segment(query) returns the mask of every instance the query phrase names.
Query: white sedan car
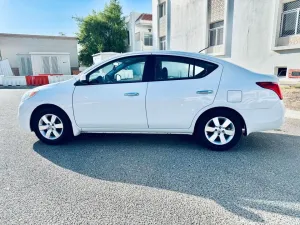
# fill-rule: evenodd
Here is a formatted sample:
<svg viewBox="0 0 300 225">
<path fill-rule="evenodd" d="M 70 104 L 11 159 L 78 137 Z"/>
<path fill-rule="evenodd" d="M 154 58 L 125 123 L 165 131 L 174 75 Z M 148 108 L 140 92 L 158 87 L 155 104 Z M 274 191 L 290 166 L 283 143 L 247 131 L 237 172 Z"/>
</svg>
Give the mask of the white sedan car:
<svg viewBox="0 0 300 225">
<path fill-rule="evenodd" d="M 123 54 L 91 67 L 75 78 L 64 82 L 42 86 L 31 90 L 23 95 L 19 108 L 19 121 L 22 127 L 29 131 L 33 131 L 40 140 L 48 144 L 58 144 L 82 133 L 129 133 L 182 134 L 193 135 L 208 148 L 215 150 L 228 150 L 237 144 L 242 134 L 247 135 L 254 132 L 280 128 L 284 120 L 284 106 L 277 76 L 257 74 L 223 60 L 196 53 L 159 51 L 161 52 L 144 52 Z"/>
</svg>

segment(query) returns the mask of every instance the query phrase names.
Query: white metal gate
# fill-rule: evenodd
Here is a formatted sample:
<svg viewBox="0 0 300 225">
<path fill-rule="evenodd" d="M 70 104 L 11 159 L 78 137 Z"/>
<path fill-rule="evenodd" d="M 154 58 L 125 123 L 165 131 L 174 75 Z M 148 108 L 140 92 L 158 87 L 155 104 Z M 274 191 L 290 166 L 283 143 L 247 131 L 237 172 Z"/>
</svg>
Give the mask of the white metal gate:
<svg viewBox="0 0 300 225">
<path fill-rule="evenodd" d="M 58 60 L 57 56 L 42 56 L 43 70 L 44 74 L 57 74 L 61 71 L 59 71 Z"/>
<path fill-rule="evenodd" d="M 32 52 L 34 53 L 29 53 L 31 56 L 33 74 L 59 74 L 70 75 L 71 73 L 70 58 L 70 54 L 68 53 L 54 53 Z"/>
<path fill-rule="evenodd" d="M 32 71 L 32 64 L 31 59 L 29 54 L 23 54 L 21 55 L 22 54 L 18 55 L 19 70 L 19 74 L 22 76 L 32 75 L 33 74 Z"/>
</svg>

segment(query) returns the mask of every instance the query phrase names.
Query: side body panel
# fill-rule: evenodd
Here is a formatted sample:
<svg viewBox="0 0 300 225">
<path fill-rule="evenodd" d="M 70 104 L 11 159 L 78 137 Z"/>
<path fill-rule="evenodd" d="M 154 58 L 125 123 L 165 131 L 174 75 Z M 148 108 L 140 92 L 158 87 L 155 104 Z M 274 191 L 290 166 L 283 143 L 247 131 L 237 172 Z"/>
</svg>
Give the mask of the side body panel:
<svg viewBox="0 0 300 225">
<path fill-rule="evenodd" d="M 282 100 L 280 100 L 276 93 L 270 90 L 259 87 L 255 82 L 278 82 L 278 78 L 272 75 L 257 74 L 237 66 L 230 63 L 224 62 L 224 67 L 219 90 L 213 104 L 198 113 L 193 122 L 192 129 L 200 115 L 209 109 L 219 107 L 225 107 L 230 108 L 238 112 L 243 118 L 246 124 L 247 134 L 249 134 L 253 132 L 262 131 L 273 129 L 277 129 L 283 124 L 285 110 L 284 105 Z M 240 101 L 232 102 L 228 101 L 233 90 L 236 93 L 241 92 L 242 97 Z"/>
<path fill-rule="evenodd" d="M 76 80 L 71 78 L 70 80 L 63 82 L 47 85 L 36 88 L 37 90 L 41 90 L 36 95 L 29 99 L 25 101 L 20 103 L 18 116 L 20 125 L 26 130 L 31 131 L 30 126 L 30 122 L 31 116 L 33 112 L 38 106 L 46 104 L 50 104 L 55 105 L 59 107 L 66 112 L 69 117 L 72 124 L 73 132 L 75 136 L 80 134 L 81 130 L 76 124 L 73 112 L 72 100 L 73 92 L 75 87 L 74 84 Z"/>
<path fill-rule="evenodd" d="M 137 83 L 112 84 L 98 85 L 77 86 L 74 91 L 73 100 L 74 113 L 77 125 L 83 129 L 94 128 L 106 128 L 129 129 L 137 129 L 148 128 L 145 105 L 145 101 L 147 86 L 147 82 L 141 82 Z M 139 96 L 126 96 L 126 93 L 137 93 Z"/>
<path fill-rule="evenodd" d="M 173 80 L 149 82 L 146 100 L 146 104 L 149 128 L 154 129 L 187 129 L 190 127 L 194 117 L 200 110 L 212 104 L 218 91 L 219 84 L 223 68 L 220 64 L 217 69 L 207 76 L 203 78 L 195 79 Z"/>
<path fill-rule="evenodd" d="M 169 117 L 173 120 L 178 119 L 177 125 L 172 127 L 148 128 L 106 128 L 94 129 L 96 128 L 83 129 L 79 128 L 75 121 L 73 110 L 73 93 L 75 80 L 71 80 L 57 84 L 50 85 L 39 87 L 42 91 L 35 96 L 25 102 L 21 102 L 19 109 L 19 120 L 22 127 L 29 131 L 30 129 L 30 118 L 32 113 L 35 108 L 42 104 L 51 104 L 56 105 L 64 110 L 69 117 L 72 123 L 74 136 L 82 132 L 98 132 L 121 133 L 170 133 L 193 134 L 196 122 L 200 115 L 210 109 L 218 107 L 225 107 L 230 108 L 238 112 L 243 118 L 246 124 L 247 130 L 247 134 L 254 132 L 279 128 L 282 124 L 284 119 L 284 107 L 283 103 L 273 91 L 261 88 L 255 83 L 260 81 L 279 82 L 275 76 L 256 74 L 227 62 L 204 55 L 200 54 L 176 52 L 159 52 L 151 54 L 171 55 L 187 57 L 214 62 L 223 67 L 223 71 L 220 78 L 219 88 L 212 102 L 206 97 L 193 96 L 189 90 L 185 89 L 186 98 L 175 91 L 181 90 L 183 80 L 175 84 L 159 87 L 152 87 L 154 91 L 162 91 L 162 95 L 154 93 L 152 95 L 153 100 L 149 99 L 149 105 L 153 105 L 148 109 L 157 115 L 153 118 L 158 121 L 163 114 L 165 118 L 162 123 L 170 122 Z M 185 115 L 193 115 L 193 119 L 190 122 L 189 126 L 186 126 L 187 120 Z M 115 57 L 116 58 L 131 55 L 139 55 L 142 53 L 131 53 Z M 159 104 L 154 108 L 154 98 L 158 99 Z M 84 73 L 82 75 L 92 70 L 99 65 L 95 65 Z M 148 88 L 152 86 L 156 82 L 148 82 Z M 187 85 L 194 87 L 198 87 L 195 83 Z M 176 116 L 176 110 L 180 112 L 180 117 Z M 193 108 L 186 111 L 186 106 Z M 122 107 L 117 110 L 122 114 Z M 193 107 L 196 102 L 200 106 Z M 209 89 L 208 85 L 204 89 Z M 201 89 L 204 87 L 198 85 Z M 166 104 L 170 104 L 167 108 Z"/>
</svg>

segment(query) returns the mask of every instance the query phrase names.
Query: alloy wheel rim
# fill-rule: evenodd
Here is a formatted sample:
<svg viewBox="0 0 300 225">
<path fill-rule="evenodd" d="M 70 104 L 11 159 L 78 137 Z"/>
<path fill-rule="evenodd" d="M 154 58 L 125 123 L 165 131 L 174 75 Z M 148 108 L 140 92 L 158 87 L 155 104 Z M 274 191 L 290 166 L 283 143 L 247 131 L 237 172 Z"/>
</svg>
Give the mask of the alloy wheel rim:
<svg viewBox="0 0 300 225">
<path fill-rule="evenodd" d="M 235 134 L 235 127 L 232 121 L 225 117 L 216 117 L 210 120 L 209 120 L 205 127 L 205 135 L 209 142 L 216 145 L 224 145 L 229 143 L 233 138 Z"/>
<path fill-rule="evenodd" d="M 42 116 L 40 120 L 39 121 L 38 128 L 43 137 L 44 137 L 49 140 L 53 140 L 57 139 L 62 135 L 63 131 L 63 124 L 60 118 L 57 116 L 53 114 L 47 114 L 43 116 Z"/>
</svg>

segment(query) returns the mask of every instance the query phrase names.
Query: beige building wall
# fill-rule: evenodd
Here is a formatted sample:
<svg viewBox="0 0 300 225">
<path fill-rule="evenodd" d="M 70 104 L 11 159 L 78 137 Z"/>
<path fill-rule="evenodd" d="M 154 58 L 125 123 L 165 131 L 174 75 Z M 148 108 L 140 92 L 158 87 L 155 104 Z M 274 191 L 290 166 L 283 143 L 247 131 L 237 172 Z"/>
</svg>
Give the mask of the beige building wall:
<svg viewBox="0 0 300 225">
<path fill-rule="evenodd" d="M 210 23 L 218 22 L 219 21 L 224 20 L 225 5 L 225 1 L 223 0 L 209 0 L 208 5 L 209 24 Z"/>
<path fill-rule="evenodd" d="M 165 16 L 159 19 L 159 37 L 167 36 L 166 35 L 167 23 L 166 16 Z"/>
<path fill-rule="evenodd" d="M 281 20 L 283 11 L 283 4 L 294 0 L 250 0 L 211 0 L 211 9 L 208 8 L 209 0 L 172 0 L 169 5 L 170 21 L 170 30 L 166 29 L 170 34 L 169 42 L 170 50 L 176 50 L 196 52 L 208 46 L 209 28 L 209 23 L 219 21 L 224 19 L 224 45 L 210 48 L 202 53 L 222 58 L 256 72 L 270 74 L 277 74 L 278 68 L 296 69 L 300 69 L 300 35 L 294 35 L 287 37 L 280 37 Z M 153 22 L 158 21 L 157 14 L 153 13 Z M 153 6 L 157 6 L 157 0 L 153 0 Z M 159 37 L 155 30 L 154 28 L 154 37 Z M 211 10 L 211 16 L 208 15 Z"/>
<path fill-rule="evenodd" d="M 19 68 L 19 61 L 18 54 L 27 54 L 30 52 L 63 52 L 70 53 L 70 62 L 71 68 L 78 69 L 79 63 L 78 65 L 77 39 L 69 37 L 59 37 L 31 35 L 18 35 L 0 34 L 0 48 L 2 59 L 8 59 L 13 70 L 16 71 L 15 68 Z"/>
</svg>

